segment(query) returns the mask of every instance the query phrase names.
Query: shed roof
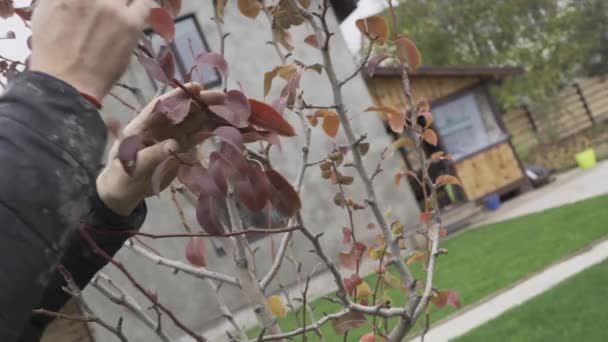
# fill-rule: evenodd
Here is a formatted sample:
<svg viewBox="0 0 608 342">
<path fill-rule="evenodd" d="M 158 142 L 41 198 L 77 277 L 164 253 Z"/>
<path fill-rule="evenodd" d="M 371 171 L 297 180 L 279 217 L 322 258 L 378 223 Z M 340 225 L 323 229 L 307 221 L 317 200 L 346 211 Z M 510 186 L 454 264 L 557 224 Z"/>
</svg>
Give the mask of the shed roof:
<svg viewBox="0 0 608 342">
<path fill-rule="evenodd" d="M 415 77 L 475 77 L 499 79 L 509 76 L 523 73 L 524 71 L 523 67 L 519 66 L 472 66 L 422 66 L 415 71 L 409 73 L 410 76 Z M 398 76 L 402 73 L 400 67 L 388 66 L 390 67 L 377 67 L 374 72 L 374 77 L 391 76 Z"/>
</svg>

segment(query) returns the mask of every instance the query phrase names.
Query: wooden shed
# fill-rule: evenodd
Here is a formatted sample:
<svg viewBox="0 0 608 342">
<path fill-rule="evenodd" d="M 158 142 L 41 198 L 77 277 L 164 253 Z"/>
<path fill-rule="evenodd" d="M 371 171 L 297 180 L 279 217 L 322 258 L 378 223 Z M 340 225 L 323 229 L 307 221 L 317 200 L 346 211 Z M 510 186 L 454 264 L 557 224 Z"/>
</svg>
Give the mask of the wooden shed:
<svg viewBox="0 0 608 342">
<path fill-rule="evenodd" d="M 502 195 L 525 188 L 529 184 L 522 165 L 515 152 L 509 135 L 502 120 L 500 111 L 489 91 L 490 84 L 499 82 L 506 77 L 521 73 L 521 68 L 513 67 L 496 67 L 461 66 L 457 67 L 422 67 L 409 75 L 413 99 L 425 98 L 430 102 L 434 120 L 433 125 L 439 136 L 439 148 L 453 156 L 454 161 L 435 166 L 431 171 L 431 176 L 447 171 L 454 173 L 459 177 L 463 185 L 462 189 L 450 188 L 440 194 L 442 206 L 471 201 L 478 201 L 491 194 Z M 368 87 L 376 105 L 390 106 L 401 110 L 405 109 L 405 97 L 399 69 L 390 67 L 376 68 L 374 76 L 367 79 Z M 420 164 L 415 154 L 405 148 L 402 152 L 406 166 L 411 169 L 419 172 Z M 427 152 L 434 152 L 429 144 Z"/>
</svg>

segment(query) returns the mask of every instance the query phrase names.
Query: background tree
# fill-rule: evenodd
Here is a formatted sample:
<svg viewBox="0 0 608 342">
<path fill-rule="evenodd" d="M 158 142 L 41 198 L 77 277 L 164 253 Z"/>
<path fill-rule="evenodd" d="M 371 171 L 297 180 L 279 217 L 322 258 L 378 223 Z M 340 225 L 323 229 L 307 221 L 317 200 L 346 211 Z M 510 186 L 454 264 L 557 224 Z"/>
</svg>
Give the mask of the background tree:
<svg viewBox="0 0 608 342">
<path fill-rule="evenodd" d="M 494 1 L 476 0 L 451 1 L 447 0 L 406 0 L 396 10 L 399 21 L 399 32 L 412 38 L 417 44 L 423 56 L 425 65 L 522 65 L 526 73 L 505 83 L 499 94 L 503 104 L 509 106 L 519 103 L 521 94 L 526 94 L 532 102 L 544 100 L 576 76 L 595 75 L 608 71 L 608 2 L 601 0 L 498 0 Z"/>
</svg>

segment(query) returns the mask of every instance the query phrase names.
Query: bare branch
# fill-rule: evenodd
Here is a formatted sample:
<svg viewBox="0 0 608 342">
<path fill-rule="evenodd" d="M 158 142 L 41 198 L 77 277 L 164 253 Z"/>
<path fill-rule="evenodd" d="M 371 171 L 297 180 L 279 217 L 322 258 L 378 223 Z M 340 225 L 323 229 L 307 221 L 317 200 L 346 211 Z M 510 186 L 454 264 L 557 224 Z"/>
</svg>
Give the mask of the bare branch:
<svg viewBox="0 0 608 342">
<path fill-rule="evenodd" d="M 340 88 L 359 74 L 360 72 L 365 66 L 369 60 L 372 51 L 374 46 L 374 40 L 370 41 L 369 47 L 367 51 L 358 68 L 348 77 L 342 81 L 338 84 Z"/>
<path fill-rule="evenodd" d="M 121 328 L 122 324 L 122 317 L 116 327 L 111 325 L 106 322 L 102 320 L 97 316 L 93 316 L 89 315 L 81 316 L 69 315 L 57 312 L 47 310 L 43 309 L 36 309 L 31 312 L 34 314 L 42 315 L 50 317 L 57 319 L 61 319 L 73 321 L 77 321 L 85 323 L 94 323 L 98 324 L 112 333 L 122 342 L 128 342 L 128 340 L 124 334 Z"/>
<path fill-rule="evenodd" d="M 241 286 L 238 279 L 235 277 L 209 270 L 203 267 L 194 267 L 183 262 L 167 259 L 149 251 L 135 244 L 131 241 L 127 240 L 124 245 L 126 247 L 136 253 L 150 260 L 159 265 L 184 272 L 185 273 L 201 279 L 211 279 L 231 285 L 240 288 Z"/>
<path fill-rule="evenodd" d="M 102 273 L 98 273 L 91 281 L 91 285 L 111 301 L 116 304 L 124 307 L 159 336 L 163 342 L 171 342 L 175 341 L 166 334 L 159 324 L 150 318 L 135 300 L 134 298 L 130 296 L 115 283 L 106 275 Z M 103 280 L 112 286 L 113 290 L 100 281 Z"/>
<path fill-rule="evenodd" d="M 91 248 L 94 253 L 102 257 L 114 266 L 126 276 L 130 283 L 152 303 L 153 303 L 167 315 L 171 319 L 173 323 L 187 334 L 199 342 L 203 342 L 207 341 L 206 338 L 195 333 L 185 325 L 167 308 L 159 302 L 157 298 L 143 287 L 126 268 L 122 263 L 115 260 L 109 254 L 99 247 L 93 238 L 91 237 L 86 228 L 83 227 L 79 230 L 81 235 Z"/>
</svg>

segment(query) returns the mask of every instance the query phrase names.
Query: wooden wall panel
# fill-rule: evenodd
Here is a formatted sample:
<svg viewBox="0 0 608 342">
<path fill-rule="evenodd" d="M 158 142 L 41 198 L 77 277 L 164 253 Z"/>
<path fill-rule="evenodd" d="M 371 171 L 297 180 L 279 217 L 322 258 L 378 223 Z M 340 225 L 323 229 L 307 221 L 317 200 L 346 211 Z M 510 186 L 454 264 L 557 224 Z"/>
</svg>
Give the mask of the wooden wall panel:
<svg viewBox="0 0 608 342">
<path fill-rule="evenodd" d="M 460 161 L 455 164 L 456 171 L 463 185 L 464 190 L 470 200 L 477 200 L 498 191 L 503 188 L 523 179 L 524 175 L 520 168 L 516 157 L 511 147 L 508 142 L 503 142 L 470 158 Z"/>
</svg>

